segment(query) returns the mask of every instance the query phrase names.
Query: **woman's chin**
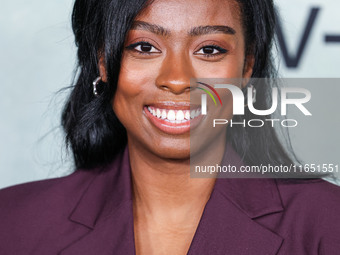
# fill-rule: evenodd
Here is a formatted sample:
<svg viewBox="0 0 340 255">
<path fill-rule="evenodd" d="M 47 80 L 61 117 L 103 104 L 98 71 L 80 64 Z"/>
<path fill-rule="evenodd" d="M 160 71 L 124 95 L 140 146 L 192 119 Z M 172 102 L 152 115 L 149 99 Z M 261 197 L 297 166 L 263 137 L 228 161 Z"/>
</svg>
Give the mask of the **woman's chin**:
<svg viewBox="0 0 340 255">
<path fill-rule="evenodd" d="M 154 148 L 156 147 L 152 148 L 153 153 L 158 157 L 167 160 L 178 160 L 183 161 L 190 160 L 190 146 L 186 147 L 180 147 L 182 148 L 167 146 L 167 147 L 163 147 L 159 148 L 160 147 Z"/>
</svg>

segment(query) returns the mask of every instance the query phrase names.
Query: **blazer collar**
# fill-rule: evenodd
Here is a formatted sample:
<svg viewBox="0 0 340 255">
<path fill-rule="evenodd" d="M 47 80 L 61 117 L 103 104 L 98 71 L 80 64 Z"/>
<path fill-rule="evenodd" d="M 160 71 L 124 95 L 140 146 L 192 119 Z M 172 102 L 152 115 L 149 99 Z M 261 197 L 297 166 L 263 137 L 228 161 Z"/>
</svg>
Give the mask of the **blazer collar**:
<svg viewBox="0 0 340 255">
<path fill-rule="evenodd" d="M 261 179 L 217 178 L 214 189 L 204 211 L 192 243 L 190 247 L 188 255 L 201 254 L 269 254 L 267 255 L 277 254 L 283 242 L 283 238 L 258 223 L 253 219 L 280 212 L 284 210 L 275 179 Z M 221 165 L 232 165 L 239 169 L 243 164 L 242 160 L 229 143 L 226 148 L 225 152 Z"/>
<path fill-rule="evenodd" d="M 88 188 L 84 193 L 79 202 L 76 206 L 70 217 L 70 220 L 84 225 L 90 228 L 94 228 L 99 216 L 107 216 L 106 213 L 110 213 L 118 208 L 125 203 L 132 200 L 132 191 L 130 171 L 129 156 L 127 146 L 123 153 L 119 155 L 109 167 L 105 168 L 99 168 L 94 170 L 97 174 Z"/>
<path fill-rule="evenodd" d="M 249 205 L 244 201 L 239 200 L 242 196 L 236 194 L 245 192 L 236 188 L 247 188 L 246 182 L 242 182 L 242 185 L 235 185 L 234 182 L 238 182 L 242 179 L 233 179 L 225 182 L 218 181 L 217 185 L 220 186 L 215 188 L 205 208 L 201 219 L 188 253 L 188 255 L 203 254 L 211 254 L 218 255 L 231 254 L 238 255 L 263 254 L 272 255 L 277 254 L 283 242 L 283 238 L 255 221 L 249 215 L 256 217 L 263 216 L 267 214 L 279 212 L 277 207 L 268 205 L 264 207 L 256 205 L 256 200 L 247 199 L 247 201 L 253 201 Z M 226 195 L 227 190 L 234 192 Z M 230 184 L 229 188 L 224 186 Z M 254 209 L 251 205 L 255 205 Z M 251 192 L 246 191 L 247 194 Z"/>
<path fill-rule="evenodd" d="M 114 162 L 106 169 L 97 169 L 98 173 L 89 186 L 76 206 L 70 217 L 70 220 L 86 227 L 87 231 L 83 233 L 82 237 L 77 240 L 64 249 L 60 254 L 65 255 L 81 254 L 86 255 L 99 254 L 103 255 L 112 254 L 124 254 L 129 255 L 135 254 L 133 223 L 132 194 L 132 189 L 130 171 L 129 156 L 127 148 L 122 154 L 118 155 Z"/>
<path fill-rule="evenodd" d="M 217 179 L 214 189 L 206 206 L 187 255 L 202 254 L 259 254 L 276 254 L 280 247 L 283 239 L 271 231 L 255 222 L 253 219 L 274 213 L 282 212 L 283 208 L 275 180 L 271 179 Z M 129 255 L 135 254 L 133 223 L 132 194 L 131 176 L 128 151 L 127 148 L 113 163 L 107 171 L 102 171 L 96 175 L 71 214 L 70 220 L 86 227 L 88 231 L 81 238 L 64 249 L 61 254 L 65 255 L 78 254 L 120 254 Z M 234 150 L 228 146 L 224 159 L 240 166 L 242 162 Z"/>
<path fill-rule="evenodd" d="M 219 191 L 223 196 L 229 200 L 251 218 L 257 218 L 269 214 L 283 211 L 283 206 L 280 194 L 278 190 L 276 180 L 267 178 L 217 178 L 214 189 Z M 244 165 L 239 155 L 235 151 L 229 143 L 227 145 L 221 165 L 230 165 L 235 166 L 237 170 Z"/>
</svg>

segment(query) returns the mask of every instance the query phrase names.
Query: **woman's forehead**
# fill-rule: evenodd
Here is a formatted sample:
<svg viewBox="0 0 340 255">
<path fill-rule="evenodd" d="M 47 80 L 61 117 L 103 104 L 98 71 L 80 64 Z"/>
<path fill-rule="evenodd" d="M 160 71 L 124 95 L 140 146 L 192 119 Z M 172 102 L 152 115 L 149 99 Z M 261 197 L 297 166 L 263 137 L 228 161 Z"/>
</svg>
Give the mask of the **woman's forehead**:
<svg viewBox="0 0 340 255">
<path fill-rule="evenodd" d="M 234 0 L 159 0 L 155 0 L 149 5 L 137 16 L 136 20 L 143 21 L 153 24 L 156 24 L 169 30 L 181 32 L 188 31 L 193 27 L 199 26 L 216 25 L 214 26 L 222 25 L 231 27 L 237 30 L 241 29 L 240 14 L 239 4 Z"/>
</svg>

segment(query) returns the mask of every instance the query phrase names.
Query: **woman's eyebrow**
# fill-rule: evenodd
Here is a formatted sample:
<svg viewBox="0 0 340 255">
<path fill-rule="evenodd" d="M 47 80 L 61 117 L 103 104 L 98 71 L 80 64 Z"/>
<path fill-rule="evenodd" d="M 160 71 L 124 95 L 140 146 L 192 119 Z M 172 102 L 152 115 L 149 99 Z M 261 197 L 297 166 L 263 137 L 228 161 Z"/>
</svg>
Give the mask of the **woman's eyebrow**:
<svg viewBox="0 0 340 255">
<path fill-rule="evenodd" d="M 236 31 L 232 28 L 228 26 L 217 25 L 213 26 L 207 25 L 209 26 L 200 26 L 191 28 L 189 32 L 187 33 L 191 36 L 198 36 L 208 34 L 212 34 L 221 33 L 225 34 L 232 35 L 236 34 Z M 158 25 L 142 21 L 134 21 L 131 27 L 131 30 L 146 30 L 151 32 L 157 35 L 163 36 L 165 37 L 170 35 L 171 31 Z"/>
<path fill-rule="evenodd" d="M 236 34 L 236 31 L 232 28 L 228 26 L 217 25 L 219 26 L 201 26 L 195 27 L 190 30 L 189 35 L 194 36 L 198 36 L 208 34 L 213 34 L 220 33 L 232 35 Z"/>
<path fill-rule="evenodd" d="M 160 26 L 155 24 L 151 24 L 143 21 L 134 21 L 131 27 L 131 30 L 146 30 L 151 32 L 157 35 L 163 36 L 165 37 L 170 35 L 170 31 Z"/>
</svg>

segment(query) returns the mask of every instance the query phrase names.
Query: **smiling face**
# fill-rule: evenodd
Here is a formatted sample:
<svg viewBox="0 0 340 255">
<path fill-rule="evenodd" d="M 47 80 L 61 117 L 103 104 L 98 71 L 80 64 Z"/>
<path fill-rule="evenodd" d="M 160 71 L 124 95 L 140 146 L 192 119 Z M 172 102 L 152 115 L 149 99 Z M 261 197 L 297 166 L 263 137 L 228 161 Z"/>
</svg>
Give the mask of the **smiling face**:
<svg viewBox="0 0 340 255">
<path fill-rule="evenodd" d="M 190 78 L 231 78 L 250 77 L 252 71 L 250 61 L 245 62 L 245 44 L 239 7 L 235 0 L 188 0 L 184 1 L 174 0 L 156 0 L 143 11 L 136 19 L 132 28 L 129 32 L 126 40 L 121 65 L 117 90 L 113 100 L 113 109 L 119 119 L 127 130 L 129 146 L 136 146 L 144 149 L 162 158 L 183 159 L 188 159 L 190 155 L 190 126 L 199 124 L 202 118 L 197 112 L 190 112 Z M 105 71 L 101 65 L 101 75 L 105 81 Z M 228 116 L 233 116 L 229 109 Z"/>
</svg>

